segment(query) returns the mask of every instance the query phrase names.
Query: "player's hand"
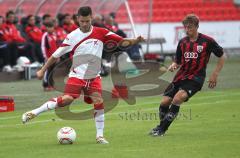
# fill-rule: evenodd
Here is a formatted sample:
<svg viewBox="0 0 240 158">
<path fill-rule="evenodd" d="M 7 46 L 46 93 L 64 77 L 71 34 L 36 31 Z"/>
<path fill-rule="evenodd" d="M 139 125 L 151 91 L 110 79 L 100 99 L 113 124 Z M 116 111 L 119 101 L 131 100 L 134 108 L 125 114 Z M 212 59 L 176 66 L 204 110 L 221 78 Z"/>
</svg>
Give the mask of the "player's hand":
<svg viewBox="0 0 240 158">
<path fill-rule="evenodd" d="M 217 79 L 218 75 L 214 73 L 213 72 L 208 81 L 208 87 L 212 89 L 216 86 L 217 82 Z"/>
<path fill-rule="evenodd" d="M 173 63 L 168 67 L 168 71 L 171 71 L 172 72 L 176 70 L 177 68 L 178 70 L 179 65 L 178 64 L 174 62 L 175 63 Z"/>
<path fill-rule="evenodd" d="M 41 80 L 42 79 L 44 75 L 44 70 L 43 72 L 41 68 L 40 70 L 36 72 L 36 75 L 39 80 Z"/>
<path fill-rule="evenodd" d="M 135 39 L 137 39 L 137 43 L 144 42 L 146 40 L 141 36 L 139 36 Z"/>
</svg>

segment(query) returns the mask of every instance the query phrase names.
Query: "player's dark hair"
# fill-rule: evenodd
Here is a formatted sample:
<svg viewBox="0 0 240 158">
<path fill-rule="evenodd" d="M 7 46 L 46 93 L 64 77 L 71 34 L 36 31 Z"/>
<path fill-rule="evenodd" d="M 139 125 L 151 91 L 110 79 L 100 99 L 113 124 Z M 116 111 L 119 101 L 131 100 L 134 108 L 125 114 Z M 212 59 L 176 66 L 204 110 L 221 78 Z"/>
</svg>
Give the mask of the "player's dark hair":
<svg viewBox="0 0 240 158">
<path fill-rule="evenodd" d="M 6 13 L 6 17 L 8 17 L 10 15 L 15 15 L 14 11 L 10 10 Z"/>
<path fill-rule="evenodd" d="M 45 14 L 42 16 L 42 20 L 46 20 L 44 19 L 49 18 L 52 16 L 49 14 Z"/>
<path fill-rule="evenodd" d="M 182 23 L 184 24 L 182 25 L 193 24 L 198 27 L 199 25 L 199 17 L 197 15 L 193 14 L 189 14 L 183 19 Z"/>
<path fill-rule="evenodd" d="M 64 14 L 63 20 L 64 19 L 67 17 L 71 17 L 72 16 L 68 13 Z"/>
<path fill-rule="evenodd" d="M 35 16 L 31 14 L 27 16 L 26 19 L 28 22 L 30 18 L 34 17 Z"/>
<path fill-rule="evenodd" d="M 54 22 L 52 21 L 45 23 L 45 26 L 49 28 L 55 27 L 54 26 Z"/>
<path fill-rule="evenodd" d="M 78 16 L 87 16 L 92 15 L 92 11 L 91 7 L 87 6 L 82 6 L 84 7 L 80 7 L 78 11 Z"/>
</svg>

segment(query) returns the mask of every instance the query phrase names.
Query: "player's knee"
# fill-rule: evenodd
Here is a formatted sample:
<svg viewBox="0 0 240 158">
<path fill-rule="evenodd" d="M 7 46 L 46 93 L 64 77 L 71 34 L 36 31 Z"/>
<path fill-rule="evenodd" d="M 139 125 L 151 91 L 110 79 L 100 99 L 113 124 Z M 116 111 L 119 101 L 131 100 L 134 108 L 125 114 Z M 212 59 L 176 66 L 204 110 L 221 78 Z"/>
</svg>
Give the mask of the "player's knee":
<svg viewBox="0 0 240 158">
<path fill-rule="evenodd" d="M 91 96 L 90 96 L 93 102 L 93 104 L 102 104 L 103 103 L 103 99 L 99 93 L 92 93 Z"/>
<path fill-rule="evenodd" d="M 95 98 L 93 100 L 93 104 L 102 104 L 103 103 L 103 99 L 100 97 Z"/>
<path fill-rule="evenodd" d="M 181 94 L 182 101 L 183 99 L 184 101 L 188 98 L 188 94 L 185 92 Z"/>
<path fill-rule="evenodd" d="M 68 95 L 64 95 L 63 97 L 62 95 L 62 101 L 63 99 L 62 104 L 61 106 L 65 106 L 71 104 L 73 102 L 74 98 L 73 97 Z"/>
<path fill-rule="evenodd" d="M 182 92 L 176 93 L 178 94 L 174 96 L 173 100 L 173 104 L 180 104 L 184 102 L 186 99 L 187 101 L 188 95 L 185 91 L 180 91 Z"/>
<path fill-rule="evenodd" d="M 103 103 L 99 103 L 101 104 L 94 104 L 94 109 L 96 110 L 100 110 L 104 109 L 104 107 Z"/>
<path fill-rule="evenodd" d="M 163 97 L 162 102 L 161 100 L 160 106 L 170 106 L 172 101 L 172 98 L 168 97 Z"/>
</svg>

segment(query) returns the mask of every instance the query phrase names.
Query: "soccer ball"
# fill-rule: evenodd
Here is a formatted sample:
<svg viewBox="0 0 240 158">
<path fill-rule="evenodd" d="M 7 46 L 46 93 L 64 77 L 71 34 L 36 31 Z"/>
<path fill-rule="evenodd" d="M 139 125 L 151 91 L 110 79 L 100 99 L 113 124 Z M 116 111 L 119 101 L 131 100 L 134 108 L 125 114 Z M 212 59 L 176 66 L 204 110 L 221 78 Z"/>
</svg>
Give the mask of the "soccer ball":
<svg viewBox="0 0 240 158">
<path fill-rule="evenodd" d="M 60 129 L 57 134 L 57 137 L 60 144 L 73 144 L 74 140 L 75 142 L 76 137 L 76 133 L 74 129 L 70 127 L 64 127 Z"/>
</svg>

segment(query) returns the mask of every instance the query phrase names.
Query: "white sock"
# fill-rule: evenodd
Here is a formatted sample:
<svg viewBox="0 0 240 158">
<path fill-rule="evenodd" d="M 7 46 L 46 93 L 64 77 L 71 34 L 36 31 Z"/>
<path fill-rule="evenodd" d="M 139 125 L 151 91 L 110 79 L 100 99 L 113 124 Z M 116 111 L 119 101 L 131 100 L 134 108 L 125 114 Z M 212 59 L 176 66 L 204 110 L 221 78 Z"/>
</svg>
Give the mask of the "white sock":
<svg viewBox="0 0 240 158">
<path fill-rule="evenodd" d="M 104 122 L 104 109 L 100 109 L 102 110 L 94 110 L 94 116 L 96 127 L 96 131 L 97 131 L 96 135 L 96 139 L 98 137 L 103 137 Z"/>
<path fill-rule="evenodd" d="M 48 101 L 38 108 L 37 108 L 33 110 L 32 111 L 33 114 L 38 115 L 43 112 L 54 109 L 57 107 L 57 98 L 53 98 L 52 100 Z"/>
</svg>

